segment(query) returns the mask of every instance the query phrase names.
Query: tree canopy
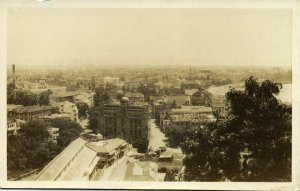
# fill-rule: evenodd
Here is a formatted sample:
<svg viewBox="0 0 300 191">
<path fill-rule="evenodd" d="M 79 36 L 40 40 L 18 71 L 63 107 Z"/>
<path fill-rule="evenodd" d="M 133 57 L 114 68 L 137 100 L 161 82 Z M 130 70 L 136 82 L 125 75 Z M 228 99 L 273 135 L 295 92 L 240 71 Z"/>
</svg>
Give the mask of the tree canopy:
<svg viewBox="0 0 300 191">
<path fill-rule="evenodd" d="M 7 85 L 7 103 L 10 104 L 14 104 L 27 106 L 38 105 L 49 105 L 50 101 L 49 95 L 52 94 L 48 91 L 46 91 L 39 94 L 35 94 L 31 92 L 27 91 L 15 90 L 13 84 L 12 85 L 11 83 Z"/>
<path fill-rule="evenodd" d="M 57 140 L 57 144 L 62 147 L 64 148 L 65 147 L 71 142 L 80 136 L 81 132 L 82 132 L 82 128 L 79 123 L 73 121 L 62 119 L 55 119 L 51 121 L 51 125 L 54 127 L 60 128 L 59 129 L 59 136 Z"/>
<path fill-rule="evenodd" d="M 99 112 L 100 106 L 96 107 L 92 107 L 89 113 L 88 120 L 89 118 L 88 123 L 88 128 L 92 130 L 93 130 L 94 133 L 98 133 L 98 122 Z"/>
<path fill-rule="evenodd" d="M 76 104 L 76 105 L 78 109 L 78 114 L 79 118 L 84 117 L 88 116 L 87 115 L 87 111 L 89 110 L 89 105 L 87 103 L 83 102 L 79 103 Z"/>
<path fill-rule="evenodd" d="M 21 128 L 19 134 L 15 136 L 8 136 L 7 153 L 7 158 L 8 176 L 11 176 L 11 171 L 17 171 L 25 173 L 33 169 L 40 168 L 47 164 L 51 160 L 72 141 L 77 138 L 78 138 L 82 130 L 80 124 L 68 120 L 56 119 L 49 123 L 42 120 L 33 121 L 25 123 Z M 58 139 L 56 144 L 48 140 L 49 134 L 47 127 L 51 126 L 59 128 L 59 134 Z"/>
<path fill-rule="evenodd" d="M 109 101 L 111 98 L 108 92 L 108 90 L 101 87 L 97 87 L 95 91 L 94 99 L 95 105 L 95 107 L 101 104 L 101 103 Z"/>
<path fill-rule="evenodd" d="M 7 153 L 7 161 L 8 173 L 12 170 L 25 170 L 39 168 L 46 164 L 53 156 L 51 154 L 53 150 L 58 150 L 58 148 L 48 147 L 47 140 L 49 134 L 46 128 L 48 124 L 43 121 L 39 120 L 40 121 L 35 121 L 29 122 L 23 125 L 20 130 L 19 135 L 15 136 L 8 136 Z"/>
<path fill-rule="evenodd" d="M 219 117 L 216 122 L 198 130 L 186 139 L 182 144 L 182 148 L 186 156 L 184 163 L 186 167 L 186 179 L 200 181 L 218 181 L 222 180 L 239 181 L 291 181 L 291 158 L 292 108 L 281 103 L 273 96 L 280 92 L 281 85 L 267 80 L 259 84 L 255 78 L 251 77 L 245 81 L 245 87 L 244 91 L 232 89 L 226 93 L 226 97 L 230 104 L 228 110 L 228 115 L 224 117 Z"/>
</svg>

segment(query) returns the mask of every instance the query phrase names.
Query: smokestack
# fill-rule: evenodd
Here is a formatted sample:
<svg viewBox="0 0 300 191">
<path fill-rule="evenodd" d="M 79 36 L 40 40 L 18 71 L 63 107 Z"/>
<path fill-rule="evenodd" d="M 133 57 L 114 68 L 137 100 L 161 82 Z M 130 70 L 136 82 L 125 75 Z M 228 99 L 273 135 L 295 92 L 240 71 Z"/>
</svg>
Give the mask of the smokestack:
<svg viewBox="0 0 300 191">
<path fill-rule="evenodd" d="M 16 85 L 16 77 L 15 70 L 15 66 L 13 63 L 12 67 L 13 77 L 13 86 L 15 89 Z"/>
</svg>

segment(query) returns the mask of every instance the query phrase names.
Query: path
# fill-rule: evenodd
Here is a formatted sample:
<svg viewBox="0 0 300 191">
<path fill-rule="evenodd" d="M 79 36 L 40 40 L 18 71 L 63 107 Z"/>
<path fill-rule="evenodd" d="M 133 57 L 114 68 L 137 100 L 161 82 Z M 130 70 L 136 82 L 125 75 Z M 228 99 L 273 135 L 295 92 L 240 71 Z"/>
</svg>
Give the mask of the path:
<svg viewBox="0 0 300 191">
<path fill-rule="evenodd" d="M 152 150 L 156 150 L 160 147 L 165 147 L 166 145 L 167 144 L 163 141 L 167 139 L 165 135 L 159 128 L 155 123 L 155 119 L 151 119 L 150 130 L 149 147 L 148 145 L 149 149 L 151 146 Z"/>
</svg>

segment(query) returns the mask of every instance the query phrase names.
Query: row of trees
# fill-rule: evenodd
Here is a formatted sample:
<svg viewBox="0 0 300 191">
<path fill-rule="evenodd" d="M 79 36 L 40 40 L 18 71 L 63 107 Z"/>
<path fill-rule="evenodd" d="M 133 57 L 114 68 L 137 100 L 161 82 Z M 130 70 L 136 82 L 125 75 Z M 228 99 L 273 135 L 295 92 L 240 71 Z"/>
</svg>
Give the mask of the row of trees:
<svg viewBox="0 0 300 191">
<path fill-rule="evenodd" d="M 180 146 L 183 141 L 184 143 L 185 138 L 190 136 L 194 133 L 195 129 L 190 128 L 172 127 L 166 133 L 167 138 L 168 136 L 168 142 L 170 147 L 178 147 Z"/>
<path fill-rule="evenodd" d="M 186 156 L 184 160 L 184 164 L 186 168 L 186 179 L 192 181 L 222 181 L 226 180 L 235 181 L 291 181 L 291 159 L 292 127 L 291 123 L 292 117 L 292 108 L 283 104 L 273 96 L 280 92 L 281 84 L 277 84 L 267 80 L 260 84 L 252 76 L 245 81 L 245 90 L 241 91 L 232 89 L 225 95 L 230 103 L 229 114 L 225 117 L 219 117 L 215 123 L 209 124 L 204 128 L 196 130 L 193 134 L 188 135 L 181 145 L 182 149 Z"/>
<path fill-rule="evenodd" d="M 70 142 L 79 137 L 81 132 L 81 128 L 79 124 L 71 121 L 59 119 L 56 119 L 50 122 L 52 123 L 47 123 L 41 120 L 29 122 L 23 125 L 20 130 L 19 135 L 15 136 L 8 136 L 7 145 L 7 158 L 8 176 L 10 176 L 10 172 L 15 171 L 20 171 L 24 173 L 32 169 L 40 168 L 44 166 L 66 147 Z M 59 128 L 59 136 L 56 144 L 48 140 L 49 136 L 49 132 L 46 129 L 50 126 Z"/>
</svg>

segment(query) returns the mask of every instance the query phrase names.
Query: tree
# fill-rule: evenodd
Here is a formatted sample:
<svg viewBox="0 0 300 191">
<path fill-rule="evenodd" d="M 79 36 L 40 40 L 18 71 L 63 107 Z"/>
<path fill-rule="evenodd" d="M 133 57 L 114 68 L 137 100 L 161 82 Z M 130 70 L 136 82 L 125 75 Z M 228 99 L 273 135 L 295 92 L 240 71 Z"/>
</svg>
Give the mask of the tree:
<svg viewBox="0 0 300 191">
<path fill-rule="evenodd" d="M 116 95 L 116 99 L 120 100 L 126 95 L 122 92 L 117 92 Z"/>
<path fill-rule="evenodd" d="M 32 93 L 23 91 L 19 91 L 13 92 L 12 86 L 10 85 L 8 85 L 8 95 L 7 102 L 10 104 L 14 104 L 28 106 L 35 105 L 39 104 L 39 100 L 38 96 Z"/>
<path fill-rule="evenodd" d="M 89 105 L 87 103 L 83 102 L 84 103 L 77 103 L 76 105 L 78 109 L 78 114 L 79 118 L 84 117 L 88 116 L 87 115 L 87 112 L 89 108 Z"/>
<path fill-rule="evenodd" d="M 14 94 L 13 89 L 14 91 L 14 87 L 13 83 L 9 83 L 8 85 L 7 83 L 7 104 L 13 104 L 14 102 Z"/>
<path fill-rule="evenodd" d="M 48 138 L 49 134 L 46 128 L 48 124 L 42 120 L 35 120 L 37 121 L 32 121 L 25 124 L 21 127 L 20 132 L 21 133 L 26 137 L 31 138 L 36 140 L 34 141 L 39 141 Z"/>
<path fill-rule="evenodd" d="M 42 148 L 38 148 L 36 152 L 33 154 L 32 167 L 34 168 L 38 168 L 44 166 L 50 159 L 50 155 L 48 149 Z"/>
<path fill-rule="evenodd" d="M 48 141 L 49 134 L 47 130 L 49 124 L 41 120 L 33 121 L 27 123 L 22 126 L 18 135 L 16 136 L 8 136 L 7 143 L 8 141 L 7 148 L 7 159 L 8 175 L 11 177 L 13 174 L 13 177 L 17 175 L 15 173 L 11 174 L 12 171 L 22 172 L 25 173 L 33 169 L 40 168 L 42 167 L 58 154 L 61 150 L 57 145 Z"/>
<path fill-rule="evenodd" d="M 147 140 L 143 141 L 138 141 L 134 143 L 133 142 L 133 147 L 138 149 L 136 150 L 140 153 L 146 153 L 148 149 L 148 147 L 149 141 Z"/>
<path fill-rule="evenodd" d="M 186 167 L 186 180 L 211 181 L 227 180 L 236 181 L 291 181 L 291 108 L 281 103 L 273 96 L 280 92 L 281 85 L 267 80 L 259 84 L 252 76 L 245 81 L 245 90 L 241 91 L 233 89 L 226 93 L 226 97 L 230 104 L 228 116 L 218 118 L 216 123 L 208 125 L 205 129 L 200 129 L 186 139 L 182 144 L 182 148 L 186 156 L 184 163 Z"/>
<path fill-rule="evenodd" d="M 201 88 L 199 88 L 199 91 L 195 92 L 191 97 L 191 99 L 192 105 L 207 106 L 209 106 L 211 102 L 211 94 L 205 90 L 201 90 Z"/>
<path fill-rule="evenodd" d="M 101 87 L 97 87 L 95 91 L 94 99 L 95 101 L 95 106 L 97 106 L 105 102 L 107 102 L 111 99 L 107 89 L 105 89 Z"/>
<path fill-rule="evenodd" d="M 92 107 L 89 114 L 88 119 L 89 119 L 88 122 L 88 127 L 89 129 L 93 130 L 94 133 L 98 133 L 98 124 L 99 108 L 100 110 L 99 106 L 97 107 Z"/>
<path fill-rule="evenodd" d="M 176 108 L 177 106 L 176 100 L 173 100 L 172 107 L 172 108 Z"/>
<path fill-rule="evenodd" d="M 211 82 L 213 85 L 219 86 L 228 85 L 226 84 L 230 84 L 233 82 L 229 79 L 212 79 Z"/>
<path fill-rule="evenodd" d="M 158 169 L 158 172 L 161 173 L 166 173 L 165 181 L 175 181 L 175 177 L 178 173 L 178 169 L 174 168 L 176 169 L 165 168 L 167 167 L 162 167 Z"/>
<path fill-rule="evenodd" d="M 117 86 L 111 83 L 107 83 L 106 86 L 106 90 L 109 91 L 116 90 L 117 88 Z"/>
<path fill-rule="evenodd" d="M 42 105 L 49 105 L 50 103 L 50 99 L 48 94 L 44 93 L 42 93 L 39 98 L 39 104 Z"/>
<path fill-rule="evenodd" d="M 57 140 L 57 144 L 62 147 L 64 148 L 65 147 L 71 142 L 79 137 L 82 131 L 80 124 L 73 121 L 68 120 L 64 119 L 55 119 L 51 121 L 51 125 L 55 127 L 59 128 L 59 136 Z"/>
<path fill-rule="evenodd" d="M 180 146 L 180 145 L 185 139 L 185 137 L 189 136 L 193 133 L 195 129 L 186 128 L 176 127 L 171 127 L 166 133 L 167 138 L 168 136 L 169 143 L 171 147 L 176 147 Z"/>
<path fill-rule="evenodd" d="M 148 90 L 146 86 L 144 84 L 140 84 L 140 85 L 137 89 L 138 92 L 144 95 L 145 99 L 147 100 L 149 96 Z"/>
</svg>

